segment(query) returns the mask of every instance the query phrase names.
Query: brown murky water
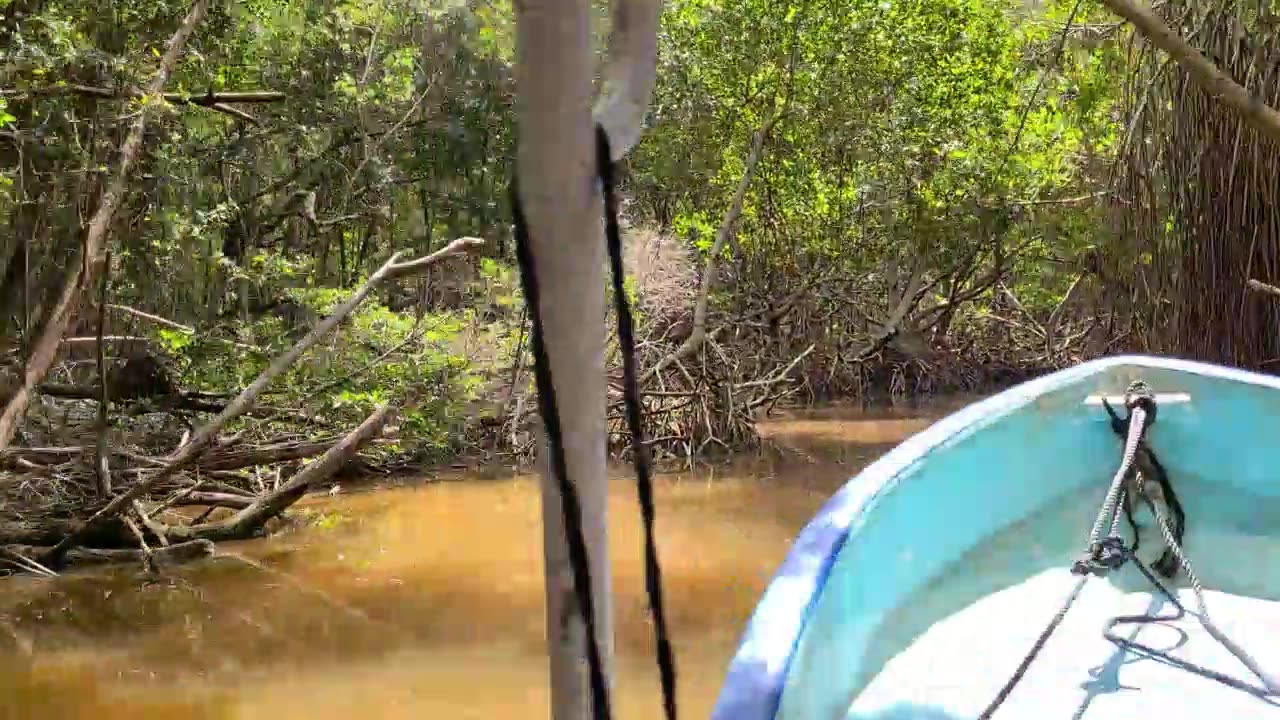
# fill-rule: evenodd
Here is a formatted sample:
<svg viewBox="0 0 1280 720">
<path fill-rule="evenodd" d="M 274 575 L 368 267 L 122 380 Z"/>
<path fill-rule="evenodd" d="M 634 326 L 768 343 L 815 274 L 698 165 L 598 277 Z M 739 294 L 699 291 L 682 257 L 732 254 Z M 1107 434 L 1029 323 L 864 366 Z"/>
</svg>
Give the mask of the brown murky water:
<svg viewBox="0 0 1280 720">
<path fill-rule="evenodd" d="M 308 524 L 265 541 L 222 546 L 222 555 L 152 585 L 131 570 L 80 574 L 53 580 L 0 580 L 0 720 L 124 719 L 452 718 L 531 719 L 548 716 L 547 663 L 544 650 L 540 517 L 536 480 L 522 475 L 504 480 L 417 484 L 308 501 Z M 871 415 L 835 408 L 769 422 L 762 428 L 772 444 L 786 449 L 710 470 L 661 476 L 657 490 L 659 540 L 670 620 L 678 655 L 682 715 L 707 717 L 743 625 L 794 536 L 817 509 L 853 472 L 960 402 L 956 400 L 919 412 Z M 661 708 L 643 588 L 641 531 L 633 488 L 620 469 L 610 503 L 617 637 L 616 715 L 621 718 L 654 717 Z"/>
</svg>

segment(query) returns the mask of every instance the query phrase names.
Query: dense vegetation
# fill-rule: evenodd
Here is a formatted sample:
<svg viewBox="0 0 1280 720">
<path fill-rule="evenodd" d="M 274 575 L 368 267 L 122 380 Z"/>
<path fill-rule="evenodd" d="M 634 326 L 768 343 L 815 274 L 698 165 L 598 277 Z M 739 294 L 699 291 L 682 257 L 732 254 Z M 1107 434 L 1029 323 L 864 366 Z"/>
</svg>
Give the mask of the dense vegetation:
<svg viewBox="0 0 1280 720">
<path fill-rule="evenodd" d="M 899 396 L 987 387 L 1107 352 L 1152 349 L 1259 367 L 1280 356 L 1276 309 L 1243 283 L 1279 274 L 1276 148 L 1189 82 L 1187 74 L 1094 0 L 800 0 L 795 2 L 667 0 L 661 33 L 658 84 L 644 140 L 629 157 L 624 182 L 632 288 L 639 306 L 652 435 L 661 454 L 684 456 L 753 442 L 752 417 L 780 402 Z M 463 235 L 483 241 L 428 268 L 387 281 L 222 429 L 230 438 L 151 491 L 171 490 L 170 504 L 200 501 L 245 509 L 235 490 L 274 488 L 385 402 L 398 405 L 395 422 L 364 435 L 364 462 L 386 466 L 449 459 L 463 452 L 520 458 L 531 448 L 523 305 L 515 278 L 506 195 L 513 147 L 512 15 L 502 0 L 251 0 L 212 4 L 177 53 L 162 97 L 147 92 L 189 0 L 0 0 L 0 386 L 7 402 L 58 316 L 59 297 L 78 276 L 95 277 L 71 322 L 1 464 L 43 480 L 21 485 L 27 506 L 102 505 L 113 475 L 96 456 L 170 452 L 390 261 L 436 252 Z M 1157 4 L 1158 15 L 1242 84 L 1275 105 L 1276 17 L 1249 4 L 1185 0 Z M 123 183 L 109 224 L 94 231 L 92 220 L 117 177 Z M 147 121 L 133 157 L 120 152 L 140 117 Z M 22 515 L 25 530 L 7 541 L 51 542 Z"/>
</svg>

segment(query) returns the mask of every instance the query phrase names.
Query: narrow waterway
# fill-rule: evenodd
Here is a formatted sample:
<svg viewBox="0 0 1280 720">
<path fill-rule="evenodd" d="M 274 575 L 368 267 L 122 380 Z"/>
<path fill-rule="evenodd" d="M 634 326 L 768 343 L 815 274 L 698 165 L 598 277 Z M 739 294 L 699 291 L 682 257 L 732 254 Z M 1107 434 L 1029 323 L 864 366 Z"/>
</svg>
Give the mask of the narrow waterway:
<svg viewBox="0 0 1280 720">
<path fill-rule="evenodd" d="M 151 582 L 132 569 L 73 574 L 54 580 L 0 580 L 0 720 L 236 718 L 241 719 L 432 718 L 504 720 L 548 717 L 547 662 L 545 657 L 539 495 L 532 476 L 510 476 L 504 479 L 425 483 L 420 480 L 372 491 L 310 499 L 301 504 L 307 522 L 267 540 L 223 545 L 219 557 Z M 861 467 L 959 403 L 897 413 L 833 407 L 769 421 L 761 427 L 772 450 L 713 469 L 662 475 L 657 488 L 659 547 L 679 668 L 682 716 L 707 717 L 745 621 L 795 535 L 829 495 Z M 617 630 L 616 717 L 655 717 L 661 709 L 643 586 L 641 531 L 633 485 L 620 467 L 609 502 Z"/>
</svg>

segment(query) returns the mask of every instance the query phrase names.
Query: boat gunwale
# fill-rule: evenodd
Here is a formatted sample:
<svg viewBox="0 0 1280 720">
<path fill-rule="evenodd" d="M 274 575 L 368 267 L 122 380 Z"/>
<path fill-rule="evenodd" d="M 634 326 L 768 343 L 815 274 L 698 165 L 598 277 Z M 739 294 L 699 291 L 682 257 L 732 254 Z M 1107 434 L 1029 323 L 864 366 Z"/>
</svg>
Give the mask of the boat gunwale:
<svg viewBox="0 0 1280 720">
<path fill-rule="evenodd" d="M 865 522 L 871 511 L 926 455 L 956 443 L 978 431 L 1022 409 L 1042 397 L 1112 370 L 1129 367 L 1165 370 L 1280 390 L 1280 378 L 1246 370 L 1182 359 L 1147 355 L 1127 354 L 1096 359 L 1021 383 L 949 414 L 898 445 L 852 477 L 827 500 L 796 537 L 752 613 L 730 663 L 712 714 L 712 720 L 772 720 L 777 717 L 792 660 L 816 602 L 823 592 L 833 566 L 847 542 Z"/>
</svg>

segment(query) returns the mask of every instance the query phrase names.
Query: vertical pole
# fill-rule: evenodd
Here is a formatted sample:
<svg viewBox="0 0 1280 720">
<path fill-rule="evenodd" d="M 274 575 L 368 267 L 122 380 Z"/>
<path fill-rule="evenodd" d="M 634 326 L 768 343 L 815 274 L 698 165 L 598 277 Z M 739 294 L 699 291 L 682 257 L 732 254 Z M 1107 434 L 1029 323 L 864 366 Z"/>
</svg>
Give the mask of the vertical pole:
<svg viewBox="0 0 1280 720">
<path fill-rule="evenodd" d="M 593 69 L 588 0 L 520 0 L 517 4 L 516 112 L 519 125 L 517 168 L 521 203 L 528 225 L 540 296 L 539 314 L 560 417 L 567 473 L 579 497 L 596 613 L 595 624 L 607 683 L 612 675 L 612 610 L 607 549 L 604 342 L 604 251 L 601 202 L 596 180 L 592 106 Z M 547 634 L 554 720 L 580 720 L 590 717 L 590 701 L 585 669 L 586 627 L 576 599 L 557 484 L 546 459 L 545 438 L 541 453 Z"/>
<path fill-rule="evenodd" d="M 517 158 L 519 186 L 540 293 L 539 314 L 558 407 L 567 472 L 579 499 L 595 608 L 595 623 L 606 685 L 612 685 L 613 611 L 608 553 L 604 337 L 605 293 L 602 206 L 595 164 L 594 122 L 599 122 L 608 134 L 615 161 L 637 143 L 654 84 L 661 0 L 614 0 L 608 63 L 602 97 L 592 113 L 593 63 L 590 23 L 591 0 L 517 0 L 516 112 L 519 131 Z M 552 697 L 552 717 L 556 720 L 586 720 L 591 708 L 586 671 L 586 626 L 576 597 L 562 514 L 562 499 L 546 453 L 545 435 L 539 456 L 542 481 L 547 636 Z"/>
</svg>

